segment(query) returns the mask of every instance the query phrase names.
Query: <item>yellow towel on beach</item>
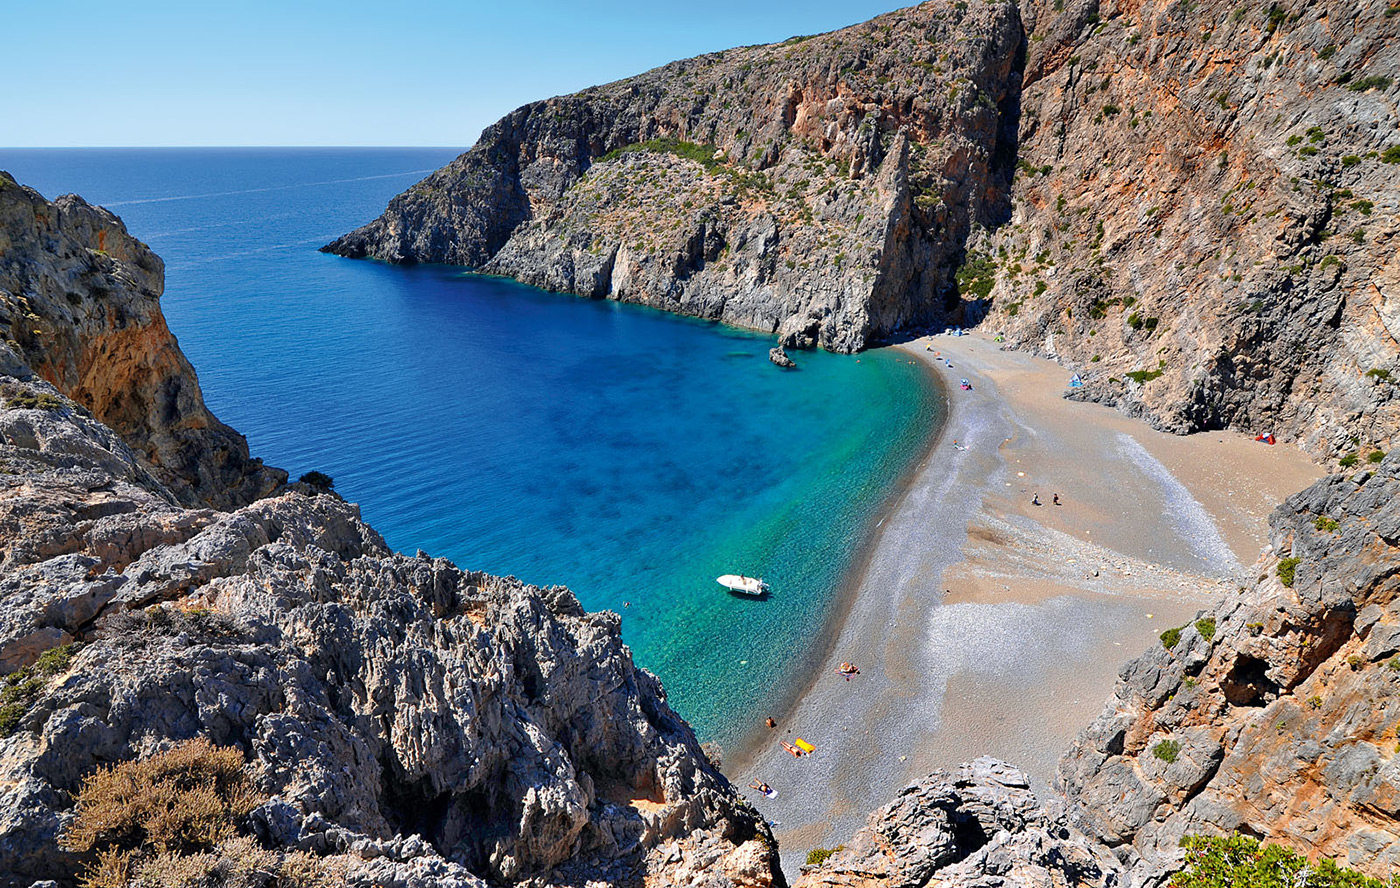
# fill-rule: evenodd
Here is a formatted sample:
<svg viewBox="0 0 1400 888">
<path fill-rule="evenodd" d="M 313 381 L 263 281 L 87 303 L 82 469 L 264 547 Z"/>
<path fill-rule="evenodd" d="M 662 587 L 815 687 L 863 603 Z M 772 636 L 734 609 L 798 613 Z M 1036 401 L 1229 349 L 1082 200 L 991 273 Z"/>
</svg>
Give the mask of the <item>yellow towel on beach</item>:
<svg viewBox="0 0 1400 888">
<path fill-rule="evenodd" d="M 795 738 L 795 745 L 807 753 L 811 753 L 815 751 L 815 746 L 814 746 L 801 738 Z"/>
</svg>

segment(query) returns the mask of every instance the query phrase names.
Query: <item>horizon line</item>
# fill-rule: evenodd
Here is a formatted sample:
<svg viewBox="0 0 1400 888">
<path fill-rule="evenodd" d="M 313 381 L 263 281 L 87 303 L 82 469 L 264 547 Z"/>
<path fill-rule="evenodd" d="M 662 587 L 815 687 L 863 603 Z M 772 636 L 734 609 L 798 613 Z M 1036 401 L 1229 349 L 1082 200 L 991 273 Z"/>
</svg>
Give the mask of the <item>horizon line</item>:
<svg viewBox="0 0 1400 888">
<path fill-rule="evenodd" d="M 448 149 L 466 151 L 472 146 L 462 147 L 458 145 L 425 145 L 411 144 L 389 145 L 351 144 L 300 144 L 294 145 L 268 144 L 194 144 L 192 145 L 68 145 L 0 146 L 0 151 L 45 150 L 103 150 L 198 149 L 329 149 Z"/>
</svg>

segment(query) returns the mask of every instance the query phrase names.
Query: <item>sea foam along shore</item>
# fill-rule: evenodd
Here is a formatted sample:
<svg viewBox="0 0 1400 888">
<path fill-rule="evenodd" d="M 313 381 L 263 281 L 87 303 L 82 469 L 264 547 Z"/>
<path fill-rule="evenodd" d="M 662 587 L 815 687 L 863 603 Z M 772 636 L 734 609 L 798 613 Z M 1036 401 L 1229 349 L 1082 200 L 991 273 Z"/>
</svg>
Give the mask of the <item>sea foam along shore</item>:
<svg viewBox="0 0 1400 888">
<path fill-rule="evenodd" d="M 1056 759 L 1109 695 L 1121 664 L 1228 590 L 1265 545 L 1266 515 L 1278 501 L 1322 474 L 1306 455 L 1289 445 L 1266 446 L 1238 433 L 1214 432 L 1183 438 L 1160 433 L 1107 407 L 1062 399 L 1070 373 L 1052 361 L 1006 351 L 982 334 L 927 337 L 901 347 L 911 360 L 926 360 L 942 378 L 951 403 L 941 435 L 883 520 L 852 581 L 824 663 L 766 743 L 735 757 L 727 771 L 739 786 L 759 778 L 778 791 L 777 799 L 750 796 L 775 826 L 787 872 L 795 872 L 811 848 L 836 846 L 907 783 L 937 768 L 987 754 L 1020 764 L 1048 793 Z M 817 746 L 817 753 L 796 760 L 778 744 L 800 736 Z M 862 672 L 848 681 L 831 671 L 843 660 L 857 664 Z"/>
</svg>

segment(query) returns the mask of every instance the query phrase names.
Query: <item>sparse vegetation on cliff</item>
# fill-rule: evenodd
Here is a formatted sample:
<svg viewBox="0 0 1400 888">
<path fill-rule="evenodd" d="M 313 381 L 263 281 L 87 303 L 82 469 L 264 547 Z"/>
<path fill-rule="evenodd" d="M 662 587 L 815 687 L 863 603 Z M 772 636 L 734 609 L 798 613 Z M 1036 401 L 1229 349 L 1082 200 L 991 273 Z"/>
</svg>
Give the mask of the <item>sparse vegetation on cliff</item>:
<svg viewBox="0 0 1400 888">
<path fill-rule="evenodd" d="M 1187 849 L 1187 867 L 1173 876 L 1170 883 L 1171 888 L 1330 888 L 1392 888 L 1400 884 L 1400 878 L 1393 876 L 1387 880 L 1370 877 L 1354 870 L 1341 867 L 1327 857 L 1313 862 L 1302 854 L 1275 844 L 1261 845 L 1257 839 L 1237 834 L 1223 837 L 1189 836 L 1182 840 L 1182 846 Z"/>
</svg>

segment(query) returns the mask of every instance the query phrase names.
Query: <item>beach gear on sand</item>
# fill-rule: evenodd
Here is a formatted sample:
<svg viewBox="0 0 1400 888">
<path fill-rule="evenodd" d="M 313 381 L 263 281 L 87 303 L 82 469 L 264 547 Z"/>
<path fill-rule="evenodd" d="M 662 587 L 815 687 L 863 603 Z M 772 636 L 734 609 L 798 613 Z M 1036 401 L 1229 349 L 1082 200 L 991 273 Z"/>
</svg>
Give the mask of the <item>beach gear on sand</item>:
<svg viewBox="0 0 1400 888">
<path fill-rule="evenodd" d="M 816 747 L 799 737 L 795 739 L 795 745 L 806 754 L 810 754 L 815 752 Z"/>
<path fill-rule="evenodd" d="M 1275 436 L 1271 433 L 1263 433 L 1256 436 L 1255 441 L 1262 442 L 1273 446 L 1276 443 Z"/>
<path fill-rule="evenodd" d="M 1083 387 L 1084 384 L 1081 378 L 1078 374 L 1073 374 L 1069 381 L 1069 387 L 1074 388 Z"/>
<path fill-rule="evenodd" d="M 761 793 L 768 798 L 772 799 L 777 797 L 778 793 L 765 782 L 755 779 L 750 781 L 749 787 Z"/>
</svg>

